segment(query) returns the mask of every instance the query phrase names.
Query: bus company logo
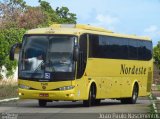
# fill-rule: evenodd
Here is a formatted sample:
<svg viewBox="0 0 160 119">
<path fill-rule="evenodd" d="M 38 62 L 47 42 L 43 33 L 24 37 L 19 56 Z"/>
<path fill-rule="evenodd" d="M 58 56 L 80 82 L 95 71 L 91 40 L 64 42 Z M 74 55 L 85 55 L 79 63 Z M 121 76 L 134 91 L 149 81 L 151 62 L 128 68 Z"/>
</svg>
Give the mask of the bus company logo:
<svg viewBox="0 0 160 119">
<path fill-rule="evenodd" d="M 42 89 L 44 89 L 45 90 L 48 85 L 48 83 L 41 83 Z"/>
<path fill-rule="evenodd" d="M 121 67 L 120 74 L 130 74 L 135 75 L 133 74 L 139 75 L 137 74 L 144 75 L 145 75 L 147 70 L 146 68 L 142 66 L 143 67 L 137 67 L 134 65 L 133 67 L 129 67 L 124 64 L 121 64 Z"/>
<path fill-rule="evenodd" d="M 43 88 L 45 91 L 46 87 L 47 86 L 42 86 L 42 90 Z"/>
</svg>

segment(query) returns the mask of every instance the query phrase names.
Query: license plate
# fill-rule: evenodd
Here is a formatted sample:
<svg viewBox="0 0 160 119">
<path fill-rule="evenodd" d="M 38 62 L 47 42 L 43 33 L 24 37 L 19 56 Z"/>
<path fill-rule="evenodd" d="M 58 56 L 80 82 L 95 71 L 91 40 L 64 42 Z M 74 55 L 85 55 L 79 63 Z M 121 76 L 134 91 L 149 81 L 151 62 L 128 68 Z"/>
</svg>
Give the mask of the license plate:
<svg viewBox="0 0 160 119">
<path fill-rule="evenodd" d="M 42 97 L 49 97 L 49 94 L 44 93 L 40 93 L 39 96 Z"/>
</svg>

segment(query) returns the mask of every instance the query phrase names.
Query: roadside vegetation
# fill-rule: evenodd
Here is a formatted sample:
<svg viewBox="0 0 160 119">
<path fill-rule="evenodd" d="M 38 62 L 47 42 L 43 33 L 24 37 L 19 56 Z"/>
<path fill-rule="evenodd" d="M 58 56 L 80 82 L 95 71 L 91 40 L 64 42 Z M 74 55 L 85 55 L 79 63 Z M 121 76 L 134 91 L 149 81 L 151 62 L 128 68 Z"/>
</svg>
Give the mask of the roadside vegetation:
<svg viewBox="0 0 160 119">
<path fill-rule="evenodd" d="M 159 69 L 160 69 L 160 40 L 157 45 L 157 46 L 154 47 L 153 52 L 154 54 L 153 55 L 155 62 Z"/>
<path fill-rule="evenodd" d="M 159 92 L 160 90 L 160 85 L 157 85 L 157 88 Z"/>
<path fill-rule="evenodd" d="M 14 84 L 12 80 L 8 81 L 10 82 L 2 81 L 0 83 L 0 100 L 3 99 L 9 98 L 13 98 L 18 96 L 17 89 L 18 89 L 17 82 L 14 81 Z"/>
</svg>

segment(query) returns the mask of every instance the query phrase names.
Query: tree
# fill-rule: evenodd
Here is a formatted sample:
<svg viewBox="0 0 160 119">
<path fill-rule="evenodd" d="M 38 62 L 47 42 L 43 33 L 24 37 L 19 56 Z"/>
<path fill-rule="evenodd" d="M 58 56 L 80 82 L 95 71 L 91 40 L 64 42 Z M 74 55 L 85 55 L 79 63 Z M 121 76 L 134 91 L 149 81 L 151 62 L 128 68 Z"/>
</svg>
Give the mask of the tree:
<svg viewBox="0 0 160 119">
<path fill-rule="evenodd" d="M 155 46 L 153 50 L 154 54 L 153 57 L 154 55 L 154 59 L 158 64 L 159 69 L 160 67 L 160 40 L 157 45 L 158 46 Z"/>
<path fill-rule="evenodd" d="M 66 23 L 71 24 L 69 23 L 73 24 L 73 23 L 75 24 L 77 19 L 76 16 L 76 14 L 72 13 L 70 13 L 69 9 L 67 7 L 63 7 L 61 8 L 57 7 L 56 10 L 52 9 L 52 8 L 48 2 L 39 0 L 42 11 L 43 10 L 47 17 L 46 17 L 48 21 L 49 25 L 53 23 Z"/>
<path fill-rule="evenodd" d="M 59 20 L 58 22 L 59 18 L 59 17 L 56 13 L 54 9 L 52 9 L 52 8 L 48 2 L 39 0 L 41 10 L 42 10 L 45 15 L 45 24 L 48 26 L 54 23 L 59 23 Z"/>
<path fill-rule="evenodd" d="M 68 8 L 67 7 L 63 7 L 61 8 L 57 7 L 56 10 L 56 12 L 60 18 L 59 19 L 60 21 L 58 22 L 63 23 L 70 23 L 75 24 L 76 22 L 76 18 L 77 20 L 76 15 L 77 14 L 71 13 L 70 13 Z"/>
<path fill-rule="evenodd" d="M 26 5 L 26 3 L 22 0 L 7 0 L 9 1 L 0 2 L 0 28 L 11 28 L 11 27 L 30 29 L 38 27 L 46 26 L 45 27 L 50 25 L 54 23 L 76 23 L 77 17 L 76 19 L 76 14 L 70 12 L 68 8 L 66 7 L 59 8 L 58 6 L 56 10 L 55 10 L 52 8 L 48 2 L 39 0 L 40 6 L 33 7 Z"/>
<path fill-rule="evenodd" d="M 14 62 L 9 60 L 9 50 L 13 43 L 14 45 L 17 42 L 21 42 L 22 37 L 25 31 L 24 29 L 11 28 L 9 29 L 0 29 L 0 50 L 1 48 L 0 53 L 0 72 L 2 72 L 2 66 L 5 66 L 7 70 L 7 76 L 8 76 L 12 75 L 17 63 L 16 62 L 15 60 Z M 1 80 L 2 76 L 0 73 L 0 78 Z"/>
<path fill-rule="evenodd" d="M 36 28 L 47 24 L 45 24 L 45 19 L 46 17 L 44 13 L 42 11 L 40 7 L 29 7 L 24 13 L 19 16 L 18 21 L 18 27 L 21 28 L 29 29 Z"/>
<path fill-rule="evenodd" d="M 26 8 L 26 3 L 22 0 L 10 0 L 8 1 L 0 2 L 0 26 L 1 28 L 5 28 L 16 27 L 18 24 L 18 19 L 22 12 L 24 12 Z"/>
</svg>

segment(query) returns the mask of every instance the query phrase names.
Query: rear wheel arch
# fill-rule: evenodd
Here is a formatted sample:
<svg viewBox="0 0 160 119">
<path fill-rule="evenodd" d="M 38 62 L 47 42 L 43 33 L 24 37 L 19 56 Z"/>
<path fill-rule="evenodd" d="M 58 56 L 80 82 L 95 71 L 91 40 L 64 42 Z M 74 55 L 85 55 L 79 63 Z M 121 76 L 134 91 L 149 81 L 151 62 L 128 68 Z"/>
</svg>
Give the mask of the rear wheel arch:
<svg viewBox="0 0 160 119">
<path fill-rule="evenodd" d="M 131 93 L 131 97 L 127 98 L 123 98 L 121 99 L 121 103 L 126 104 L 135 104 L 137 100 L 139 92 L 139 86 L 138 82 L 134 82 L 132 88 Z"/>
<path fill-rule="evenodd" d="M 135 83 L 133 83 L 131 92 L 133 93 L 133 91 L 135 87 L 135 85 L 138 91 L 138 95 L 139 93 L 139 84 L 137 80 L 135 81 L 133 82 Z M 132 95 L 133 94 L 131 94 L 131 95 Z"/>
<path fill-rule="evenodd" d="M 134 86 L 136 86 L 138 89 L 138 94 L 139 92 L 139 85 L 137 81 L 134 83 Z M 133 88 L 134 88 L 134 87 L 133 87 Z"/>
</svg>

